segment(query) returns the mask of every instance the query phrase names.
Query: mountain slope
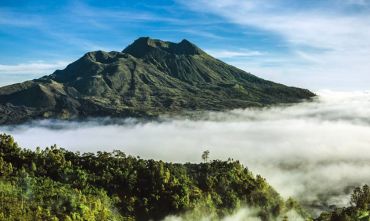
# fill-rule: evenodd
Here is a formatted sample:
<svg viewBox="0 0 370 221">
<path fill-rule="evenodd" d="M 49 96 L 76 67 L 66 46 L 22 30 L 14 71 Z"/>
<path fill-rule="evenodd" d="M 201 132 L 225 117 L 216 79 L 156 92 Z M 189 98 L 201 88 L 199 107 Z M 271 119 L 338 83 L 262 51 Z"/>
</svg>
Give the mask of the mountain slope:
<svg viewBox="0 0 370 221">
<path fill-rule="evenodd" d="M 286 86 L 267 81 L 227 64 L 210 56 L 193 44 L 186 40 L 176 43 L 168 42 L 146 38 L 139 38 L 121 52 L 109 52 L 97 51 L 88 53 L 62 70 L 57 70 L 52 74 L 38 79 L 0 88 L 0 124 L 9 123 L 16 123 L 35 118 L 60 118 L 64 119 L 81 118 L 92 116 L 111 116 L 115 117 L 138 116 L 151 116 L 163 113 L 193 110 L 221 110 L 282 103 L 297 102 L 314 96 L 314 94 L 307 90 Z"/>
</svg>

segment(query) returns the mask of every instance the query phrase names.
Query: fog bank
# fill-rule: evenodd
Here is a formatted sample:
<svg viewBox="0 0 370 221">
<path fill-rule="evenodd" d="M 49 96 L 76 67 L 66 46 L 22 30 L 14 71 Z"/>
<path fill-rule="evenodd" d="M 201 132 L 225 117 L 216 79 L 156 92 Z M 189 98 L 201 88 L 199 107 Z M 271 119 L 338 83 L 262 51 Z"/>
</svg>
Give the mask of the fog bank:
<svg viewBox="0 0 370 221">
<path fill-rule="evenodd" d="M 184 214 L 181 216 L 170 216 L 166 217 L 163 221 L 192 221 L 196 220 L 203 221 L 254 221 L 262 221 L 262 220 L 258 215 L 258 209 L 245 208 L 241 208 L 236 211 L 230 215 L 221 218 L 214 215 L 210 215 L 209 213 L 200 211 L 191 212 Z M 293 210 L 292 210 L 290 211 L 289 211 L 281 217 L 277 217 L 275 221 L 279 220 L 279 221 L 284 219 L 285 216 L 288 220 L 300 221 L 304 221 L 304 219 Z"/>
<path fill-rule="evenodd" d="M 44 147 L 54 144 L 73 151 L 88 152 L 119 149 L 131 155 L 137 155 L 143 158 L 151 158 L 177 162 L 200 162 L 202 150 L 210 150 L 210 159 L 226 159 L 231 158 L 239 160 L 254 172 L 260 174 L 285 197 L 293 196 L 312 208 L 333 204 L 344 205 L 348 202 L 348 195 L 354 186 L 370 182 L 370 92 L 357 92 L 345 93 L 326 91 L 321 91 L 316 101 L 272 108 L 237 110 L 221 113 L 205 113 L 193 120 L 182 118 L 171 119 L 164 117 L 158 122 L 141 122 L 134 119 L 94 119 L 82 122 L 39 121 L 14 127 L 0 127 L 0 131 L 11 134 L 22 147 L 33 148 L 37 146 Z"/>
</svg>

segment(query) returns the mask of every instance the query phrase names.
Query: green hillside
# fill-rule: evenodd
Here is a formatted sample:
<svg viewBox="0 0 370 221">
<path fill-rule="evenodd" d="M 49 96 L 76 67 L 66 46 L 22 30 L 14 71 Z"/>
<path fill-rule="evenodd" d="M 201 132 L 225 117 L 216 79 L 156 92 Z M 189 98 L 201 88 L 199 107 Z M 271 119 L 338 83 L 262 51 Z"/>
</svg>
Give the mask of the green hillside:
<svg viewBox="0 0 370 221">
<path fill-rule="evenodd" d="M 160 220 L 169 215 L 179 215 L 192 211 L 191 220 L 197 220 L 196 216 L 200 214 L 212 216 L 215 220 L 228 214 L 243 206 L 254 208 L 258 211 L 256 215 L 264 221 L 283 219 L 285 213 L 293 209 L 302 215 L 306 216 L 302 209 L 291 199 L 285 202 L 273 188 L 260 176 L 255 176 L 245 167 L 236 161 L 215 161 L 196 164 L 184 164 L 166 163 L 161 161 L 145 160 L 135 157 L 128 156 L 118 150 L 111 153 L 104 152 L 79 154 L 55 147 L 32 151 L 18 147 L 11 136 L 0 135 L 0 220 L 144 220 Z"/>
</svg>

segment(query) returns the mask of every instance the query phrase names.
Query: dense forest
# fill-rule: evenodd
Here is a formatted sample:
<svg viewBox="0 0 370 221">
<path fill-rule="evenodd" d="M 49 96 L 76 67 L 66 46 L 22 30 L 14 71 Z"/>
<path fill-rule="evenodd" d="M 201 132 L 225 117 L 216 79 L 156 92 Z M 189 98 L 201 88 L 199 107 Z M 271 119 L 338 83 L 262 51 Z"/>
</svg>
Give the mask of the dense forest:
<svg viewBox="0 0 370 221">
<path fill-rule="evenodd" d="M 245 167 L 237 161 L 221 161 L 217 160 L 196 164 L 189 163 L 185 164 L 167 163 L 161 161 L 147 160 L 125 155 L 122 151 L 86 153 L 71 152 L 55 146 L 44 149 L 38 148 L 34 151 L 21 148 L 17 145 L 12 137 L 4 134 L 0 136 L 0 220 L 161 220 L 169 215 L 180 215 L 191 211 L 194 216 L 198 213 L 205 213 L 214 218 L 223 217 L 242 207 L 256 208 L 258 217 L 265 221 L 272 220 L 287 220 L 285 214 L 289 211 L 294 210 L 303 217 L 309 219 L 309 215 L 302 210 L 298 203 L 291 199 L 284 201 L 274 189 L 259 175 L 255 176 Z M 338 209 L 332 212 L 323 213 L 317 220 L 323 221 L 360 220 L 368 220 L 370 196 L 368 186 L 355 189 L 352 198 L 352 205 L 348 208 Z"/>
</svg>

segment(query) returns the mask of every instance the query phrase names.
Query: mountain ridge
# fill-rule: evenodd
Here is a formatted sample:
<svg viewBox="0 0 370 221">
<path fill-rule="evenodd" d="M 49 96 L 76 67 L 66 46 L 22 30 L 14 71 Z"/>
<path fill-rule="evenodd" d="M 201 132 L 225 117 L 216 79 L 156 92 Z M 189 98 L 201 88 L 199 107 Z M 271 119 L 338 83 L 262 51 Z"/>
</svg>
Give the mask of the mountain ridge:
<svg viewBox="0 0 370 221">
<path fill-rule="evenodd" d="M 101 116 L 122 117 L 141 117 L 156 116 L 163 113 L 169 113 L 198 110 L 213 110 L 218 111 L 236 108 L 298 102 L 316 96 L 309 90 L 291 87 L 265 80 L 223 62 L 209 55 L 188 40 L 176 43 L 143 37 L 135 41 L 121 52 L 113 51 L 109 52 L 99 51 L 89 52 L 62 70 L 57 70 L 50 75 L 26 82 L 0 87 L 0 124 L 11 124 L 23 122 L 32 119 L 54 118 L 63 119 L 72 119 Z"/>
</svg>

